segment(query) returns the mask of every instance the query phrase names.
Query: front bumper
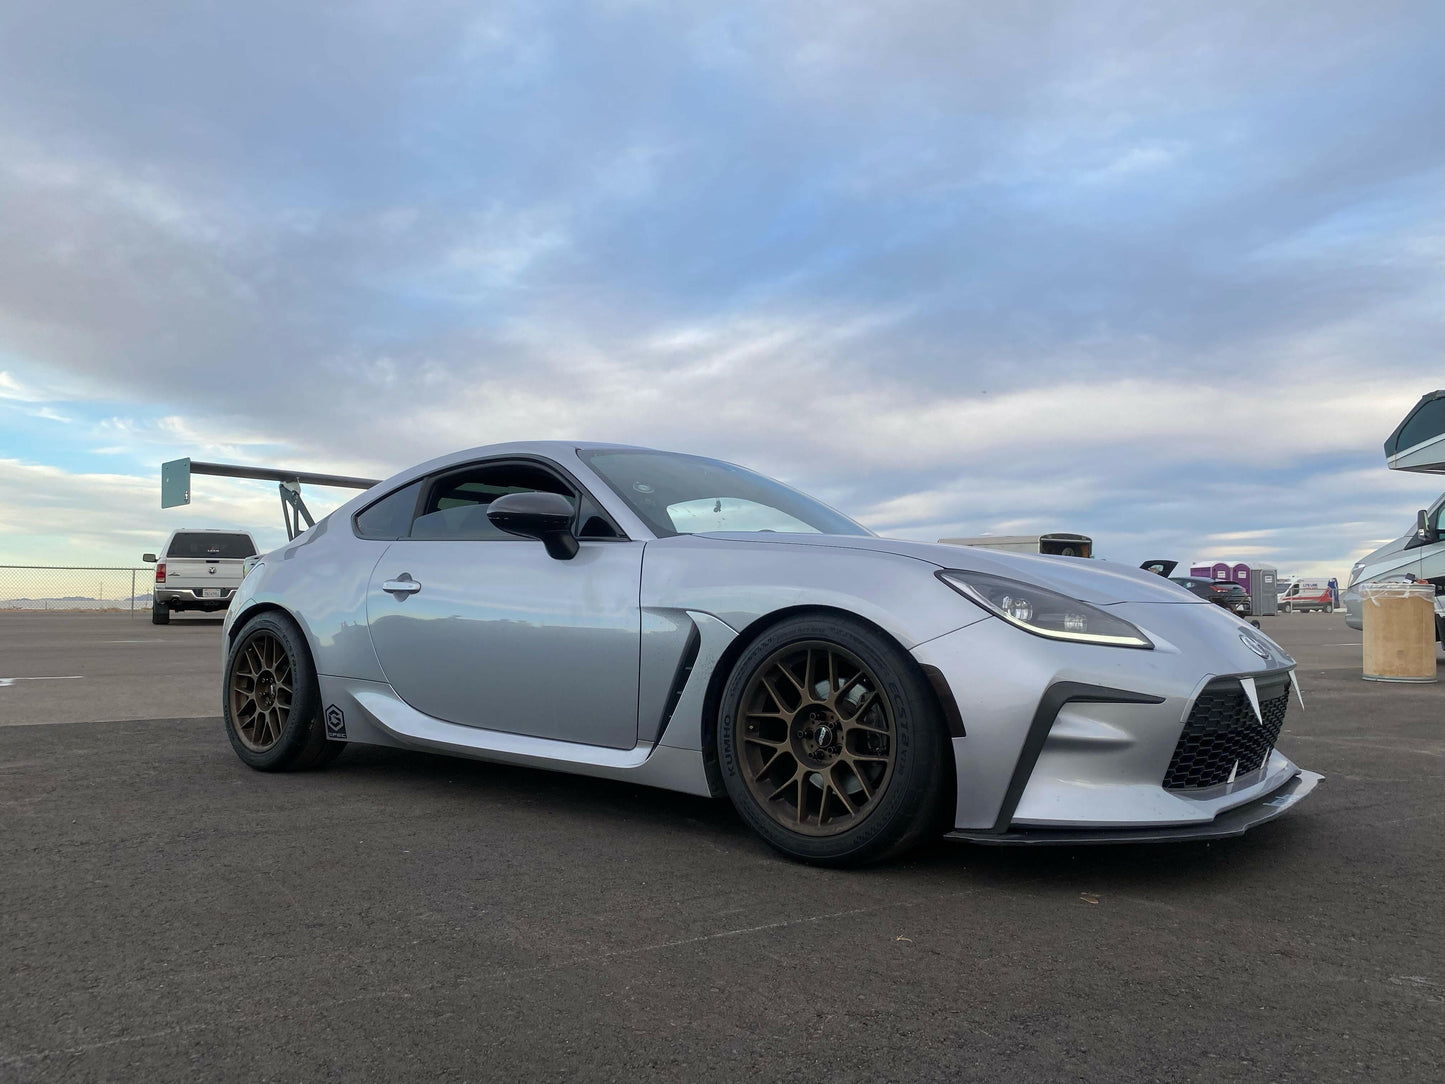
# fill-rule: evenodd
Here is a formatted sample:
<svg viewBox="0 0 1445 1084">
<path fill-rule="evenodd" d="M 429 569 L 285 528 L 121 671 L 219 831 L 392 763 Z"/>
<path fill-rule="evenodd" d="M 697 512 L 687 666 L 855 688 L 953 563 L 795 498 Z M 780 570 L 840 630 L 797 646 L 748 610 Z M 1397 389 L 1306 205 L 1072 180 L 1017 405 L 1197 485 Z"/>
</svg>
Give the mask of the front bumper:
<svg viewBox="0 0 1445 1084">
<path fill-rule="evenodd" d="M 1274 819 L 1312 791 L 1324 776 L 1297 768 L 1285 785 L 1272 793 L 1221 814 L 1205 824 L 1105 829 L 1014 828 L 1002 833 L 955 830 L 943 838 L 994 845 L 1071 845 L 1166 842 L 1219 839 L 1240 836 L 1250 829 Z"/>
<path fill-rule="evenodd" d="M 1211 604 L 1123 604 L 1110 609 L 1140 627 L 1157 646 L 1153 652 L 1061 643 L 1030 636 L 998 620 L 980 622 L 915 647 L 914 658 L 940 672 L 958 704 L 963 733 L 952 738 L 958 793 L 954 837 L 1022 843 L 1060 833 L 1076 841 L 1134 840 L 1140 832 L 1176 838 L 1234 834 L 1277 812 L 1267 805 L 1259 816 L 1234 813 L 1280 795 L 1308 793 L 1319 777 L 1303 772 L 1260 734 L 1252 759 L 1232 754 L 1213 780 L 1183 779 L 1174 774 L 1190 716 L 1205 691 L 1231 688 L 1242 703 L 1247 680 L 1260 700 L 1277 736 L 1286 706 L 1278 702 L 1281 688 L 1287 693 L 1294 660 L 1264 636 Z M 1309 788 L 1295 790 L 1302 775 L 1310 775 Z"/>
</svg>

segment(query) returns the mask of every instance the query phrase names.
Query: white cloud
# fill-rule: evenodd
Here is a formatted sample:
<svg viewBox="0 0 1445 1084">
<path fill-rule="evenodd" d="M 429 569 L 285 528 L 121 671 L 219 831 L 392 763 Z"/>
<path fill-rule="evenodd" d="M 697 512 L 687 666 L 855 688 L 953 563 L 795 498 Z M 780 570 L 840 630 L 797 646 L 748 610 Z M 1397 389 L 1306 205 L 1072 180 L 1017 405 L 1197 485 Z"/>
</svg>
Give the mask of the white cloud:
<svg viewBox="0 0 1445 1084">
<path fill-rule="evenodd" d="M 64 424 L 71 424 L 73 419 L 64 415 L 49 407 L 42 407 L 25 411 L 29 416 Z"/>
<path fill-rule="evenodd" d="M 71 472 L 52 466 L 0 457 L 0 550 L 6 563 L 90 566 L 99 565 L 137 565 L 142 552 L 156 549 L 171 531 L 181 527 L 215 527 L 251 530 L 264 550 L 285 542 L 279 498 L 273 485 L 209 477 L 193 486 L 193 503 L 182 508 L 160 509 L 159 475 L 149 479 L 124 474 Z M 306 502 L 317 519 L 354 495 L 349 492 L 312 489 L 305 493 Z"/>
<path fill-rule="evenodd" d="M 22 383 L 7 371 L 0 370 L 0 399 L 5 399 L 22 402 L 42 402 L 50 400 L 52 396 Z"/>
<path fill-rule="evenodd" d="M 85 13 L 98 39 L 151 59 L 153 79 L 133 80 L 70 49 L 72 10 L 35 9 L 0 68 L 0 398 L 83 420 L 82 400 L 104 399 L 115 418 L 81 429 L 100 469 L 185 455 L 377 476 L 439 452 L 511 438 L 565 436 L 638 442 L 721 455 L 794 480 L 884 530 L 929 535 L 1038 527 L 1093 531 L 1111 551 L 1258 546 L 1307 559 L 1375 537 L 1416 494 L 1379 469 L 1379 443 L 1437 370 L 1442 306 L 1439 116 L 1416 64 L 1421 6 L 1378 9 L 1332 0 L 1265 8 L 911 3 L 683 5 L 619 1 L 555 11 L 544 5 L 367 4 L 362 8 L 244 9 L 219 47 L 206 17 L 137 27 L 102 4 Z M 74 464 L 82 453 L 15 407 L 6 456 Z M 272 522 L 274 497 L 238 488 L 236 514 Z M 80 502 L 128 494 L 120 481 L 66 489 Z M 149 481 L 125 501 L 155 504 Z"/>
</svg>

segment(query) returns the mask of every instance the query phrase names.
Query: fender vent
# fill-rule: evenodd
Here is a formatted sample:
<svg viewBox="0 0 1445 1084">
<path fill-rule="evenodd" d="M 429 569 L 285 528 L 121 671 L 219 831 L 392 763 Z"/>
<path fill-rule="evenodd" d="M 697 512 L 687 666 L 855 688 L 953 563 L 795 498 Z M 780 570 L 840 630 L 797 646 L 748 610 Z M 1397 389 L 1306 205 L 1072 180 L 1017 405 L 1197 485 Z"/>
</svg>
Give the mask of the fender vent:
<svg viewBox="0 0 1445 1084">
<path fill-rule="evenodd" d="M 683 693 L 696 662 L 700 648 L 700 636 L 695 626 L 690 629 L 687 642 L 676 672 L 664 715 L 658 730 L 658 740 L 665 733 Z"/>
</svg>

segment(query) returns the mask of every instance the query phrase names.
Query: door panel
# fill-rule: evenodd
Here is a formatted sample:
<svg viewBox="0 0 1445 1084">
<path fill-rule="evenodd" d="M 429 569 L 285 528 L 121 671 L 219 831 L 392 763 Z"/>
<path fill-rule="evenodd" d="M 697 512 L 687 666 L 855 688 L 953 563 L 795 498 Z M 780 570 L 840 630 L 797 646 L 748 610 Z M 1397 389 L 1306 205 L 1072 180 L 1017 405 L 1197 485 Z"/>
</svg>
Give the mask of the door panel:
<svg viewBox="0 0 1445 1084">
<path fill-rule="evenodd" d="M 453 723 L 614 748 L 631 748 L 636 744 L 640 623 L 639 596 L 643 542 L 583 542 L 575 558 L 563 561 L 549 557 L 541 543 L 531 540 L 409 540 L 393 542 L 373 571 L 368 594 L 368 620 L 378 660 L 390 684 L 407 703 L 426 714 Z"/>
</svg>

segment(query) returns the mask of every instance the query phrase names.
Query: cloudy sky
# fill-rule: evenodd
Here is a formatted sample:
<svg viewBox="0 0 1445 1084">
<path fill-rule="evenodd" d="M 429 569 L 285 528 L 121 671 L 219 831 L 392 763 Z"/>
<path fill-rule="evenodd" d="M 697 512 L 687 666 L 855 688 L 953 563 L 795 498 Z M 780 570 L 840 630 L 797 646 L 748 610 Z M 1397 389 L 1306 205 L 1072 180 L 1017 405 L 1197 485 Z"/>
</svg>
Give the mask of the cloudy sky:
<svg viewBox="0 0 1445 1084">
<path fill-rule="evenodd" d="M 1442 480 L 1386 472 L 1380 444 L 1422 392 L 1445 386 L 1445 22 L 1439 3 L 1078 3 L 624 2 L 109 3 L 8 0 L 0 9 L 0 563 L 131 564 L 176 525 L 251 526 L 267 545 L 282 539 L 275 487 L 202 479 L 191 510 L 159 510 L 159 462 L 181 456 L 381 476 L 437 453 L 506 439 L 568 437 L 642 443 L 738 460 L 818 494 L 879 531 L 908 537 L 1071 530 L 1091 534 L 1103 556 L 1266 560 L 1287 571 L 1344 575 L 1355 556 L 1404 531 Z"/>
</svg>

